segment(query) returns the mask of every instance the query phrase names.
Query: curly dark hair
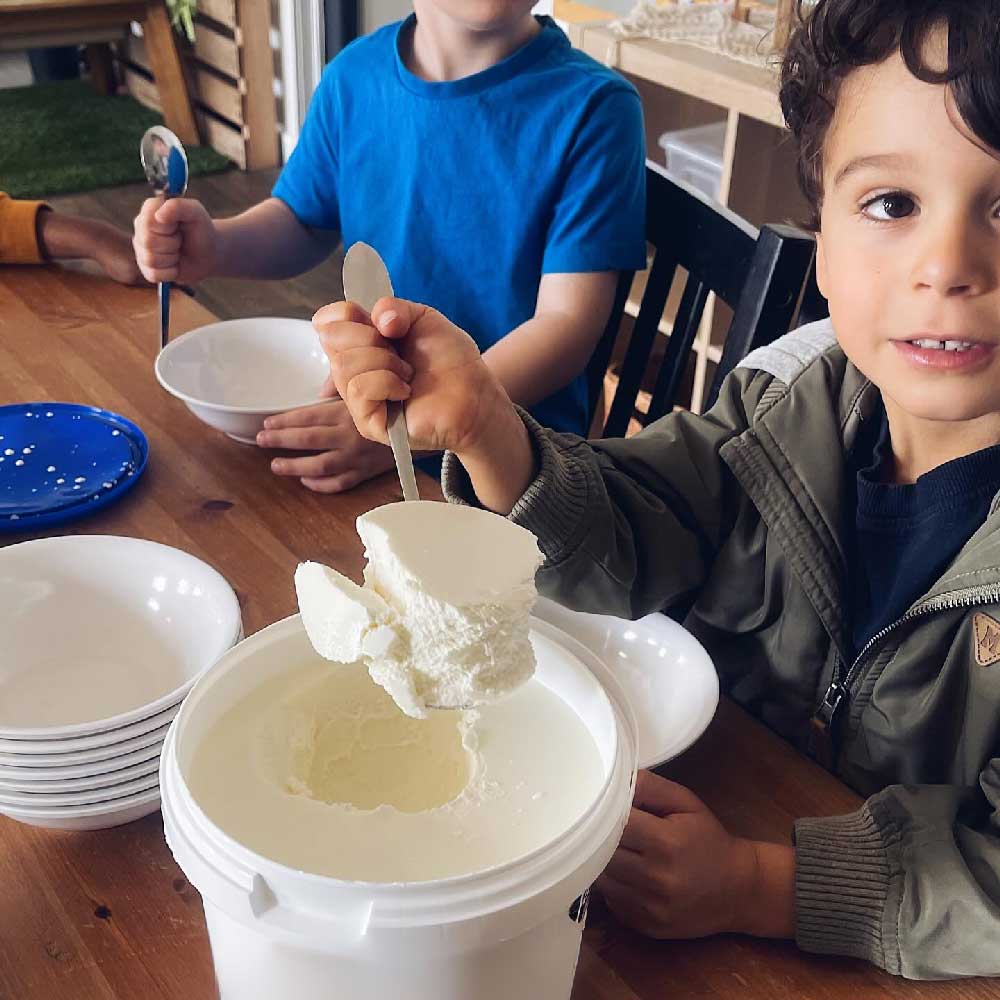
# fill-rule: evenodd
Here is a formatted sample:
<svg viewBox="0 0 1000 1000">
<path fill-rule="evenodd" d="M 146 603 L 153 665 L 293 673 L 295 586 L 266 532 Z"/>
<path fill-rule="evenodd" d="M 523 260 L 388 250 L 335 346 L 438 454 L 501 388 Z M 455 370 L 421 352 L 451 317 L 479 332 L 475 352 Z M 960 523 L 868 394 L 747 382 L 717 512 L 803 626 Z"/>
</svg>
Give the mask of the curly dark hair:
<svg viewBox="0 0 1000 1000">
<path fill-rule="evenodd" d="M 809 223 L 818 230 L 823 194 L 822 180 L 824 143 L 833 117 L 841 83 L 855 68 L 877 64 L 899 51 L 911 73 L 921 81 L 949 86 L 958 113 L 972 133 L 988 148 L 1000 152 L 1000 0 L 818 0 L 810 13 L 799 0 L 798 23 L 789 41 L 781 71 L 780 100 L 785 119 L 797 141 L 800 184 L 814 214 Z M 948 35 L 948 66 L 944 71 L 927 66 L 925 42 L 931 32 L 946 26 Z"/>
</svg>

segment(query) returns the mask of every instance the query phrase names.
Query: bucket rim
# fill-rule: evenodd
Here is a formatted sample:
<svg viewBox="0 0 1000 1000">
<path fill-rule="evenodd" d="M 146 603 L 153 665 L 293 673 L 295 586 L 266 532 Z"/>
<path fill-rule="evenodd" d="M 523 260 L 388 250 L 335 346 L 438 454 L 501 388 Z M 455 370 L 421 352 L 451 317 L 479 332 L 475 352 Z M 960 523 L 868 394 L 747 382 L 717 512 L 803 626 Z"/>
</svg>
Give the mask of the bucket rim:
<svg viewBox="0 0 1000 1000">
<path fill-rule="evenodd" d="M 225 653 L 196 684 L 171 726 L 164 747 L 160 770 L 164 813 L 169 811 L 175 824 L 177 807 L 187 813 L 202 837 L 209 837 L 214 845 L 233 865 L 271 881 L 366 895 L 381 910 L 388 904 L 404 921 L 407 911 L 424 910 L 433 905 L 427 898 L 432 893 L 447 894 L 449 903 L 457 905 L 473 900 L 483 903 L 478 912 L 487 913 L 539 893 L 562 879 L 557 860 L 590 834 L 599 821 L 629 811 L 638 763 L 638 725 L 630 701 L 609 667 L 590 649 L 554 625 L 532 616 L 531 628 L 556 641 L 576 657 L 592 675 L 606 697 L 616 726 L 616 746 L 600 789 L 579 817 L 556 837 L 515 858 L 490 867 L 438 879 L 386 882 L 346 879 L 298 869 L 252 850 L 221 828 L 203 810 L 189 788 L 179 763 L 177 749 L 182 730 L 196 709 L 197 691 L 213 683 L 239 655 L 240 646 L 269 635 L 273 642 L 302 627 L 300 615 L 294 614 L 265 627 Z M 623 811 L 612 807 L 617 783 L 630 774 L 627 801 L 623 801 Z M 483 888 L 506 877 L 514 877 L 496 888 L 504 897 L 504 902 L 489 906 L 494 892 L 484 894 Z M 379 926 L 392 926 L 393 920 L 380 913 Z"/>
</svg>

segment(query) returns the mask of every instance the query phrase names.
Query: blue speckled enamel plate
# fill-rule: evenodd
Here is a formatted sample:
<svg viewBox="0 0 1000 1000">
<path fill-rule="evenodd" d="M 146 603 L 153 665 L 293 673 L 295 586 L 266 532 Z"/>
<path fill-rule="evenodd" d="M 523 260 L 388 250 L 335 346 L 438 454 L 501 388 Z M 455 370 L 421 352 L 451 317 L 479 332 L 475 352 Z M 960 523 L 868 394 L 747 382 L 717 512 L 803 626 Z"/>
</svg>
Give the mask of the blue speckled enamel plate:
<svg viewBox="0 0 1000 1000">
<path fill-rule="evenodd" d="M 41 402 L 0 406 L 0 532 L 24 532 L 59 524 L 94 512 L 117 500 L 138 481 L 148 459 L 148 441 L 138 426 L 118 414 L 85 405 Z"/>
</svg>

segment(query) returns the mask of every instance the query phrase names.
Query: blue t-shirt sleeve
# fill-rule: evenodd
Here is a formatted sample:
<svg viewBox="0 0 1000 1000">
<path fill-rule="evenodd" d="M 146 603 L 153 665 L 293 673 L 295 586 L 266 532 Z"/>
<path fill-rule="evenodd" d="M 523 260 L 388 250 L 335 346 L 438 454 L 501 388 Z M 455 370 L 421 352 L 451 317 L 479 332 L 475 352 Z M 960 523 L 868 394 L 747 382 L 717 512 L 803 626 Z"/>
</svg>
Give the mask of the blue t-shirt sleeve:
<svg viewBox="0 0 1000 1000">
<path fill-rule="evenodd" d="M 604 92 L 584 119 L 570 150 L 547 238 L 543 261 L 543 273 L 570 273 L 615 270 L 640 270 L 646 268 L 645 217 L 645 143 L 642 110 L 638 95 L 629 88 L 618 86 Z"/>
<path fill-rule="evenodd" d="M 310 103 L 297 145 L 274 186 L 272 195 L 286 203 L 301 223 L 318 229 L 340 231 L 338 170 L 339 122 L 338 80 L 336 66 L 333 62 L 325 71 Z"/>
</svg>

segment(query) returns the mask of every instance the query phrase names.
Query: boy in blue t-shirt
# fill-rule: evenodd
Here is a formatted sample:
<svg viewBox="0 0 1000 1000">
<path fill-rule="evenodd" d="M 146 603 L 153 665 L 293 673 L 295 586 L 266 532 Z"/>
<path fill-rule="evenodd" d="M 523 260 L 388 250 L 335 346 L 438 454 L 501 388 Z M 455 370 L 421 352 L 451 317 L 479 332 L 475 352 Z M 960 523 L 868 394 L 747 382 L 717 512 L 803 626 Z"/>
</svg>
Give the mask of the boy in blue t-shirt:
<svg viewBox="0 0 1000 1000">
<path fill-rule="evenodd" d="M 147 279 L 194 282 L 210 275 L 286 278 L 318 265 L 342 239 L 345 248 L 360 240 L 374 246 L 385 259 L 397 294 L 435 306 L 468 329 L 509 396 L 551 427 L 585 434 L 588 409 L 583 371 L 610 313 L 618 272 L 645 267 L 644 131 L 638 94 L 626 81 L 575 49 L 551 19 L 532 16 L 532 0 L 489 3 L 464 0 L 414 0 L 415 15 L 350 44 L 327 68 L 311 103 L 300 140 L 268 200 L 231 219 L 213 221 L 199 202 L 188 199 L 146 201 L 135 223 L 136 257 Z M 310 451 L 309 456 L 274 458 L 271 468 L 321 492 L 338 492 L 393 466 L 390 450 L 360 437 L 343 402 L 335 400 L 270 418 L 257 441 L 262 447 Z"/>
</svg>

